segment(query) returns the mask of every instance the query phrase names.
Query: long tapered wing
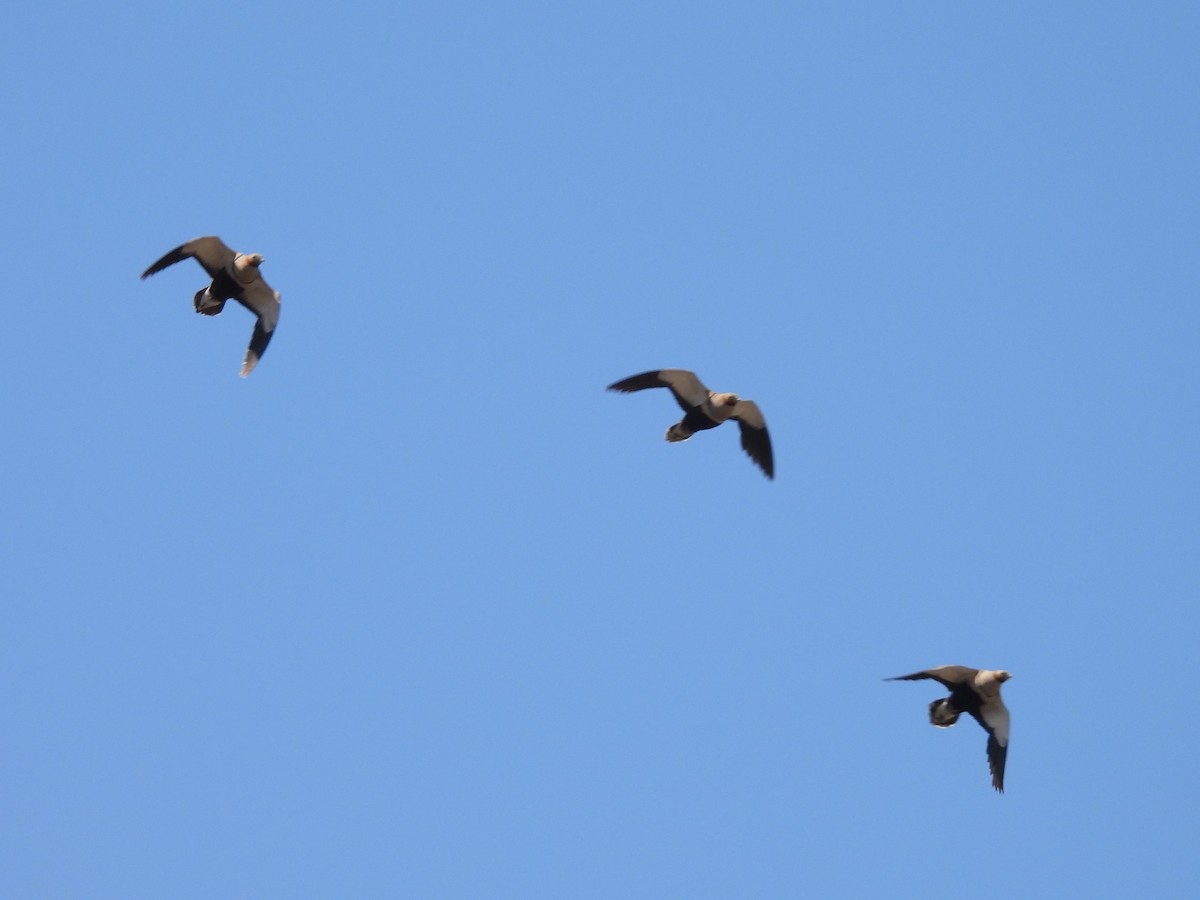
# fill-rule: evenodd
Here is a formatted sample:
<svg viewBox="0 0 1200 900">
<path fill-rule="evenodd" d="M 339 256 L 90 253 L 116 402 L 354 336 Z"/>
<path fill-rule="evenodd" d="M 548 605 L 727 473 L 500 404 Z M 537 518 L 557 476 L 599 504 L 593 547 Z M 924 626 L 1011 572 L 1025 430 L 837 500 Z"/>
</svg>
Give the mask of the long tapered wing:
<svg viewBox="0 0 1200 900">
<path fill-rule="evenodd" d="M 741 447 L 769 478 L 773 479 L 774 475 L 773 453 L 769 435 L 764 418 L 757 404 L 748 400 L 739 400 L 731 417 L 737 421 L 740 429 Z"/>
<path fill-rule="evenodd" d="M 216 236 L 207 236 L 194 239 L 170 251 L 154 263 L 140 276 L 143 280 L 167 267 L 187 258 L 195 258 L 210 276 L 214 277 L 233 262 L 237 254 Z"/>
<path fill-rule="evenodd" d="M 961 666 L 942 666 L 906 675 L 889 678 L 884 680 L 915 680 L 932 679 L 951 689 L 958 685 L 972 683 L 978 670 Z"/>
<path fill-rule="evenodd" d="M 260 360 L 269 342 L 278 323 L 281 307 L 280 293 L 274 291 L 260 278 L 246 288 L 240 302 L 258 316 L 251 339 L 240 373 L 242 377 L 248 376 Z"/>
<path fill-rule="evenodd" d="M 652 388 L 669 388 L 680 407 L 686 412 L 702 405 L 708 398 L 708 390 L 691 371 L 675 369 L 664 369 L 642 373 L 611 384 L 607 389 L 622 392 L 634 392 Z"/>
<path fill-rule="evenodd" d="M 1009 738 L 1010 720 L 1009 713 L 999 696 L 985 702 L 978 713 L 971 713 L 988 734 L 987 754 L 993 787 L 999 792 L 1003 793 L 1004 789 L 1003 783 Z"/>
</svg>

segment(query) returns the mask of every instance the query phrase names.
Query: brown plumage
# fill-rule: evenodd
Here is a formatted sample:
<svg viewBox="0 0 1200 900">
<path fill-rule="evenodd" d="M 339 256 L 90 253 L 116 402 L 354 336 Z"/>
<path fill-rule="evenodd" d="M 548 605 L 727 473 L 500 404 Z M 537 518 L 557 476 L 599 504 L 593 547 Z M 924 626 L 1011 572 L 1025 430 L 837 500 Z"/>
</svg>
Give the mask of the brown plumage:
<svg viewBox="0 0 1200 900">
<path fill-rule="evenodd" d="M 181 260 L 194 257 L 213 280 L 208 287 L 196 293 L 193 301 L 196 312 L 210 316 L 219 315 L 228 299 L 233 299 L 255 314 L 257 320 L 240 373 L 244 378 L 252 371 L 265 351 L 279 319 L 281 300 L 279 292 L 272 290 L 261 276 L 259 267 L 264 260 L 260 253 L 242 254 L 231 249 L 214 235 L 194 239 L 170 251 L 154 263 L 141 275 L 142 280 Z"/>
<path fill-rule="evenodd" d="M 937 727 L 946 728 L 953 726 L 962 712 L 969 713 L 988 733 L 987 754 L 993 787 L 999 792 L 1004 792 L 1004 778 L 1010 727 L 1009 713 L 1000 696 L 1000 686 L 1012 676 L 1005 670 L 981 670 L 960 666 L 942 666 L 885 680 L 935 680 L 951 691 L 950 696 L 933 701 L 929 708 L 930 722 Z"/>
<path fill-rule="evenodd" d="M 759 408 L 753 401 L 745 400 L 732 393 L 718 393 L 708 390 L 692 371 L 674 369 L 664 369 L 642 373 L 611 384 L 607 389 L 620 392 L 634 392 L 652 388 L 668 388 L 686 415 L 666 431 L 667 442 L 684 442 L 698 431 L 714 428 L 730 419 L 738 422 L 742 448 L 770 479 L 774 477 L 773 451 L 764 417 Z"/>
</svg>

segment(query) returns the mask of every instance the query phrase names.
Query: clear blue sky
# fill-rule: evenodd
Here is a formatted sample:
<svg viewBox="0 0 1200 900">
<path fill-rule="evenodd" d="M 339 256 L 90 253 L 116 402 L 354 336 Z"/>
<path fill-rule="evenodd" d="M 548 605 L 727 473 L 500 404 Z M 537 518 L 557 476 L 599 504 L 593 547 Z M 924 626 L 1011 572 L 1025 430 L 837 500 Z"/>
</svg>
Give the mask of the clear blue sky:
<svg viewBox="0 0 1200 900">
<path fill-rule="evenodd" d="M 1200 9 L 1193 3 L 608 3 L 224 4 L 27 4 L 8 12 L 0 43 L 6 316 L 0 329 L 3 597 L 0 895 L 18 898 L 410 897 L 414 898 L 1187 897 L 1199 880 L 1196 688 L 1185 681 L 1198 647 Z M 263 274 L 284 297 L 280 328 L 256 372 L 237 378 L 252 319 L 240 306 L 203 320 L 190 307 L 205 275 L 189 261 L 140 283 L 139 272 L 171 247 L 205 233 L 266 257 Z M 658 367 L 683 367 L 760 403 L 773 437 L 779 477 L 768 483 L 741 453 L 732 426 L 669 446 L 662 433 L 679 415 L 667 394 L 610 395 L 609 381 Z M 1013 730 L 1005 796 L 990 790 L 982 731 L 969 721 L 939 732 L 925 718 L 937 686 L 880 679 L 942 663 L 1008 668 Z"/>
</svg>

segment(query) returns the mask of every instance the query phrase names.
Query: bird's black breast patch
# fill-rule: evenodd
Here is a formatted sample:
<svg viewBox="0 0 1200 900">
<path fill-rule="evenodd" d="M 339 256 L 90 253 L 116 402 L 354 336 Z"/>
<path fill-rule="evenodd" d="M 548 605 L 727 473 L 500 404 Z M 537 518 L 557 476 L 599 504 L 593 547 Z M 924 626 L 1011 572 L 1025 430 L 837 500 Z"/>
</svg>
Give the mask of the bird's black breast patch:
<svg viewBox="0 0 1200 900">
<path fill-rule="evenodd" d="M 720 423 L 714 420 L 704 412 L 702 407 L 697 407 L 688 411 L 682 419 L 683 426 L 692 433 L 717 427 Z"/>
<path fill-rule="evenodd" d="M 210 291 L 213 296 L 221 300 L 226 300 L 240 297 L 244 288 L 239 284 L 225 271 L 220 271 L 213 279 Z"/>
</svg>

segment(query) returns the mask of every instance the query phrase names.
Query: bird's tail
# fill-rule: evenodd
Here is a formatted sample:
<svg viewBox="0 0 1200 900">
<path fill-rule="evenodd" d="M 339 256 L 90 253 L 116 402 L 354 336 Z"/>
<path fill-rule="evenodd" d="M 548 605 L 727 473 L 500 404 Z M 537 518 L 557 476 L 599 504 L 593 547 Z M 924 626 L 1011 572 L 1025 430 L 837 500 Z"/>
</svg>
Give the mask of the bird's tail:
<svg viewBox="0 0 1200 900">
<path fill-rule="evenodd" d="M 932 702 L 929 707 L 930 722 L 936 727 L 947 728 L 955 724 L 960 716 L 960 712 L 950 704 L 949 698 L 943 698 Z"/>
<path fill-rule="evenodd" d="M 210 294 L 210 290 L 207 288 L 197 292 L 194 298 L 194 305 L 196 312 L 209 316 L 214 316 L 220 314 L 225 304 L 226 300 L 219 300 L 215 298 Z"/>
<path fill-rule="evenodd" d="M 684 427 L 682 422 L 671 425 L 667 430 L 665 436 L 666 441 L 671 442 L 680 442 L 688 440 L 692 436 L 692 432 L 688 430 Z"/>
</svg>

